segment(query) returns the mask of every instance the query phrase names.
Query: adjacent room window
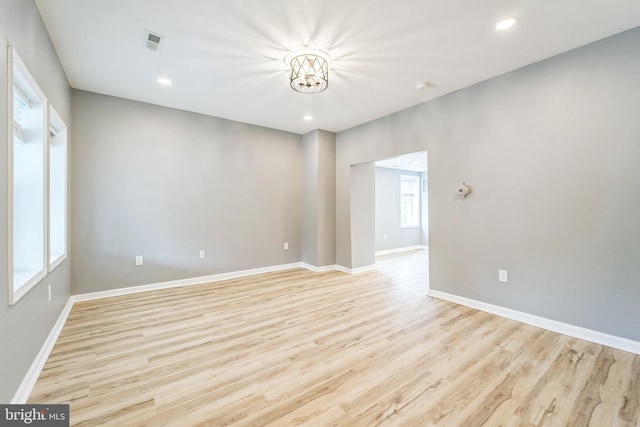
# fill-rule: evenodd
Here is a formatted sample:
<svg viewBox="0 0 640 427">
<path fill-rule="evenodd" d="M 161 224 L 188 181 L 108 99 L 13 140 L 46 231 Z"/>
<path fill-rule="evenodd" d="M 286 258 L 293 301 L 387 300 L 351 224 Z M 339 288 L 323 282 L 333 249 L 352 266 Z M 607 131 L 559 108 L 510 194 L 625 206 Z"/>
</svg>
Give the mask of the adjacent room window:
<svg viewBox="0 0 640 427">
<path fill-rule="evenodd" d="M 15 51 L 9 48 L 10 67 L 9 79 L 11 91 L 9 98 L 9 123 L 13 123 L 12 130 L 12 141 L 8 144 L 9 166 L 9 282 L 9 303 L 13 304 L 46 275 L 45 255 L 46 251 L 46 212 L 45 208 L 46 192 L 46 184 L 45 170 L 47 129 L 45 125 L 47 100 Z"/>
<path fill-rule="evenodd" d="M 401 204 L 400 208 L 401 216 L 400 222 L 401 228 L 420 227 L 420 180 L 419 176 L 405 175 L 400 175 L 400 186 Z"/>
<path fill-rule="evenodd" d="M 67 226 L 67 132 L 66 125 L 54 109 L 50 106 L 49 115 L 49 271 L 51 271 L 66 258 L 67 250 L 66 234 Z"/>
</svg>

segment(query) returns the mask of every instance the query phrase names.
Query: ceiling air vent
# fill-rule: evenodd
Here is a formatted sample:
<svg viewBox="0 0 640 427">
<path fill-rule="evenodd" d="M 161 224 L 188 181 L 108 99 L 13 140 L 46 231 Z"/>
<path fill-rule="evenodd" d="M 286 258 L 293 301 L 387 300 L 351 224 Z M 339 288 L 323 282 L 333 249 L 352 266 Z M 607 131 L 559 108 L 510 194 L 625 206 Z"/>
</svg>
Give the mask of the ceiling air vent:
<svg viewBox="0 0 640 427">
<path fill-rule="evenodd" d="M 148 31 L 145 31 L 146 48 L 150 50 L 155 52 L 160 51 L 165 37 L 161 35 Z"/>
</svg>

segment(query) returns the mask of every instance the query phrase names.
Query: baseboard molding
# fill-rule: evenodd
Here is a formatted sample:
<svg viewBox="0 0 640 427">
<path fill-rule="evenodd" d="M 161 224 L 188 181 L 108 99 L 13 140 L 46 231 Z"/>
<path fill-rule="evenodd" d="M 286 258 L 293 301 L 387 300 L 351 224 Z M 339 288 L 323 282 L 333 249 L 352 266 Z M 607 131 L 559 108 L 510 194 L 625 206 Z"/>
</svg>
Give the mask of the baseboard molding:
<svg viewBox="0 0 640 427">
<path fill-rule="evenodd" d="M 428 249 L 428 246 L 424 245 L 412 245 L 414 246 L 409 246 L 405 247 L 390 249 L 377 251 L 375 252 L 375 256 L 380 256 L 399 253 L 416 250 L 424 250 Z"/>
<path fill-rule="evenodd" d="M 332 271 L 338 270 L 336 265 L 320 266 L 314 266 L 310 264 L 302 262 L 300 265 L 301 267 L 316 273 Z"/>
<path fill-rule="evenodd" d="M 301 267 L 317 273 L 323 272 L 334 271 L 338 271 L 349 274 L 356 274 L 376 270 L 376 266 L 372 265 L 354 268 L 345 267 L 340 265 L 336 265 L 322 266 L 318 267 L 305 263 L 301 263 Z"/>
<path fill-rule="evenodd" d="M 635 341 L 569 324 L 518 311 L 471 299 L 435 290 L 429 288 L 428 295 L 436 298 L 445 300 L 476 309 L 510 319 L 566 335 L 636 354 L 640 355 L 640 342 Z"/>
<path fill-rule="evenodd" d="M 258 268 L 218 274 L 197 277 L 156 283 L 152 284 L 135 286 L 104 291 L 73 295 L 70 298 L 73 302 L 86 301 L 149 291 L 177 287 L 197 285 L 245 277 L 261 274 L 286 270 L 303 267 L 301 262 Z"/>
<path fill-rule="evenodd" d="M 373 265 L 363 266 L 364 267 L 350 268 L 339 265 L 335 265 L 335 270 L 336 270 L 349 274 L 357 274 L 376 270 L 376 266 L 374 263 Z"/>
<path fill-rule="evenodd" d="M 74 303 L 69 299 L 66 304 L 41 348 L 22 381 L 11 401 L 11 404 L 25 404 L 32 391 L 41 372 L 60 334 Z"/>
</svg>

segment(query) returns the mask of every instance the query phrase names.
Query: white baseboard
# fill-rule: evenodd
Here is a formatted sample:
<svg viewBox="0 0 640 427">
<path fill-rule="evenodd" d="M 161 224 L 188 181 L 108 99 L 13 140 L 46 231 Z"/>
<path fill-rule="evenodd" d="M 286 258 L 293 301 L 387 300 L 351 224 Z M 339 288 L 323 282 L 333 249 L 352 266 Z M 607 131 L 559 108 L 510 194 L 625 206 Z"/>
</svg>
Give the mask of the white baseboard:
<svg viewBox="0 0 640 427">
<path fill-rule="evenodd" d="M 349 274 L 356 274 L 376 270 L 376 266 L 372 265 L 354 268 L 350 268 L 339 265 L 335 265 L 323 266 L 318 267 L 305 263 L 301 263 L 301 267 L 309 270 L 315 272 L 340 271 Z"/>
<path fill-rule="evenodd" d="M 428 295 L 437 298 L 445 300 L 493 314 L 555 332 L 625 351 L 640 355 L 640 342 L 584 328 L 526 313 L 467 298 L 431 289 L 428 289 Z"/>
<path fill-rule="evenodd" d="M 69 299 L 66 304 L 41 348 L 22 381 L 11 401 L 11 404 L 25 404 L 32 391 L 41 372 L 61 332 L 74 303 Z"/>
<path fill-rule="evenodd" d="M 322 272 L 333 271 L 337 270 L 337 266 L 335 265 L 321 266 L 313 266 L 313 265 L 302 262 L 300 265 L 301 267 L 317 273 Z"/>
<path fill-rule="evenodd" d="M 209 283 L 261 274 L 303 267 L 301 262 L 265 267 L 211 275 L 197 277 L 193 278 L 162 282 L 152 284 L 128 287 L 124 288 L 73 295 L 69 298 L 74 302 L 79 301 L 86 301 L 117 296 L 125 295 L 154 290 L 185 286 L 199 285 Z"/>
<path fill-rule="evenodd" d="M 414 246 L 409 246 L 405 247 L 390 249 L 377 251 L 375 252 L 375 256 L 380 256 L 399 253 L 416 250 L 424 250 L 428 249 L 428 246 L 424 245 L 412 245 Z"/>
<path fill-rule="evenodd" d="M 357 274 L 376 270 L 376 267 L 374 263 L 373 265 L 363 266 L 364 267 L 350 268 L 339 265 L 336 265 L 335 268 L 336 270 L 349 274 Z"/>
</svg>

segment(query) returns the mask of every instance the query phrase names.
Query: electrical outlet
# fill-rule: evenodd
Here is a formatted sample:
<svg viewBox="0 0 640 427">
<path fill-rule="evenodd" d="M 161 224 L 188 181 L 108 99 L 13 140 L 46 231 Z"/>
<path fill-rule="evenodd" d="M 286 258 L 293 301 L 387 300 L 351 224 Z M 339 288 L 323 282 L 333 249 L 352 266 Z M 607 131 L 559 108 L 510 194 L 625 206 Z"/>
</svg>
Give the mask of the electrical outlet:
<svg viewBox="0 0 640 427">
<path fill-rule="evenodd" d="M 384 237 L 385 240 L 388 239 L 388 236 L 385 232 Z"/>
<path fill-rule="evenodd" d="M 143 264 L 143 256 L 136 256 L 135 259 L 135 265 L 138 266 L 142 266 Z"/>
<path fill-rule="evenodd" d="M 284 250 L 288 250 L 289 246 L 288 242 L 284 242 L 283 248 Z"/>
<path fill-rule="evenodd" d="M 200 250 L 199 255 L 200 258 L 205 258 L 205 252 L 204 250 Z"/>
<path fill-rule="evenodd" d="M 499 270 L 498 278 L 500 282 L 508 282 L 508 274 L 507 270 Z"/>
<path fill-rule="evenodd" d="M 50 283 L 48 286 L 48 301 L 50 302 L 52 299 L 52 287 Z"/>
</svg>

